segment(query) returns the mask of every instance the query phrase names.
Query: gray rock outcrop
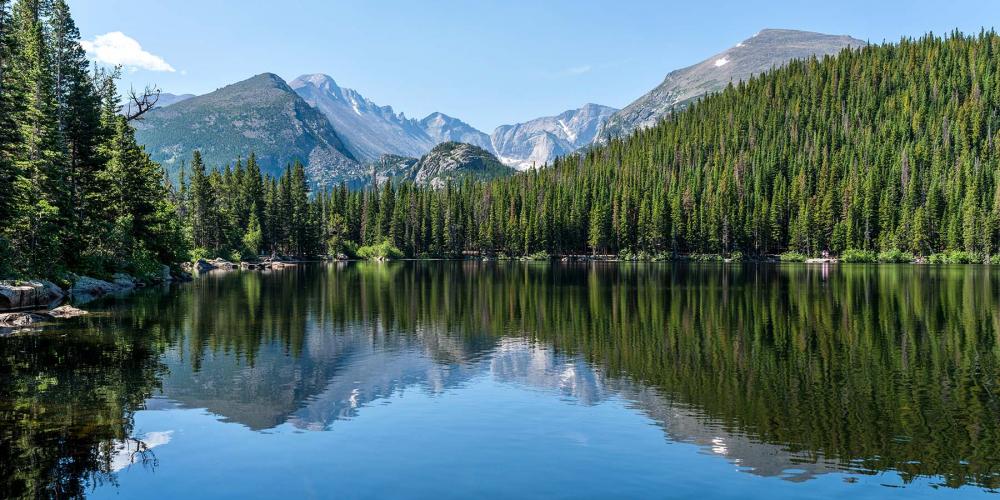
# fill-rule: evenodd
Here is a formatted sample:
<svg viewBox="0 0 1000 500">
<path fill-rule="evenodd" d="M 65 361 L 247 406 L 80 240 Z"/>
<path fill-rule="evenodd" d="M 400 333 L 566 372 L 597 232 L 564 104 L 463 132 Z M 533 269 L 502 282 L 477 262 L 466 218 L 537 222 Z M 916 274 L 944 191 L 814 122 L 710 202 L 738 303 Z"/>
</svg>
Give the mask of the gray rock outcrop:
<svg viewBox="0 0 1000 500">
<path fill-rule="evenodd" d="M 28 309 L 46 307 L 62 299 L 65 294 L 59 287 L 48 281 L 40 280 L 38 281 L 12 282 L 0 282 L 0 311 L 7 311 Z"/>
</svg>

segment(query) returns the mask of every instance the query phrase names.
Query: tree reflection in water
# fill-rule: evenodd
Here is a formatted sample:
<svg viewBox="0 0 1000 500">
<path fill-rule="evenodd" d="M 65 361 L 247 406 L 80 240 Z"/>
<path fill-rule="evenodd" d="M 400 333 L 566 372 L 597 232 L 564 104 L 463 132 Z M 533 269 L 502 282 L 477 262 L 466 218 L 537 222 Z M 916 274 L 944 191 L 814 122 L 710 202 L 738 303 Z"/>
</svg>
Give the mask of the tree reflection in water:
<svg viewBox="0 0 1000 500">
<path fill-rule="evenodd" d="M 414 384 L 433 392 L 459 386 L 482 372 L 503 382 L 541 388 L 588 405 L 619 396 L 658 423 L 668 439 L 695 443 L 744 467 L 747 472 L 801 481 L 830 471 L 898 472 L 905 482 L 930 475 L 950 486 L 974 485 L 996 489 L 1000 415 L 998 376 L 1000 318 L 998 273 L 981 267 L 863 266 L 753 266 L 427 262 L 309 266 L 268 273 L 212 274 L 186 286 L 98 306 L 108 312 L 33 334 L 0 339 L 0 416 L 3 436 L 0 463 L 4 496 L 37 495 L 72 496 L 101 481 L 113 481 L 123 450 L 141 450 L 147 464 L 156 465 L 151 448 L 169 441 L 169 433 L 142 435 L 143 444 L 133 443 L 132 415 L 155 395 L 185 407 L 204 408 L 226 420 L 262 430 L 288 423 L 304 429 L 326 430 L 339 419 L 356 417 L 360 407 Z"/>
</svg>

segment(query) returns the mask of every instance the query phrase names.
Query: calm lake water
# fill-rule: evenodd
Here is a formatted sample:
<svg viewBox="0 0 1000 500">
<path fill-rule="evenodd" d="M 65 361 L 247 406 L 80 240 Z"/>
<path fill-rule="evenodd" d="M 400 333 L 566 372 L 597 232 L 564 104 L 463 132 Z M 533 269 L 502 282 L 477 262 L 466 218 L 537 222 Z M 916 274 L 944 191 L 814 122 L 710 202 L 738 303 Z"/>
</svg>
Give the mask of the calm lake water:
<svg viewBox="0 0 1000 500">
<path fill-rule="evenodd" d="M 1000 273 L 986 267 L 482 263 L 472 262 L 312 265 L 278 271 L 214 273 L 188 284 L 90 304 L 91 316 L 0 339 L 0 497 L 85 495 L 97 498 L 397 497 L 450 498 L 600 497 L 803 498 L 969 497 L 994 492 L 1000 483 Z"/>
</svg>

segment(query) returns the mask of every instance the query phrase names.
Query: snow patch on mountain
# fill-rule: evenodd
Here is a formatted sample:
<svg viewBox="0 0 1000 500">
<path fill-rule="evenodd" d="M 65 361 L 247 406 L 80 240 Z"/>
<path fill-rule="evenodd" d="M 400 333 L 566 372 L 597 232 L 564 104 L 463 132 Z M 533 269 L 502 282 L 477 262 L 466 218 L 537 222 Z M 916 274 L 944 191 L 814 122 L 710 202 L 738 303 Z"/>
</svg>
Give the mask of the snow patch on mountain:
<svg viewBox="0 0 1000 500">
<path fill-rule="evenodd" d="M 598 143 L 612 137 L 625 136 L 637 130 L 655 125 L 673 110 L 680 109 L 707 94 L 722 91 L 728 84 L 747 80 L 753 76 L 785 64 L 791 60 L 817 56 L 834 55 L 849 47 L 858 49 L 867 43 L 851 37 L 782 29 L 766 29 L 732 47 L 697 64 L 670 72 L 661 84 L 609 118 L 596 136 Z"/>
</svg>

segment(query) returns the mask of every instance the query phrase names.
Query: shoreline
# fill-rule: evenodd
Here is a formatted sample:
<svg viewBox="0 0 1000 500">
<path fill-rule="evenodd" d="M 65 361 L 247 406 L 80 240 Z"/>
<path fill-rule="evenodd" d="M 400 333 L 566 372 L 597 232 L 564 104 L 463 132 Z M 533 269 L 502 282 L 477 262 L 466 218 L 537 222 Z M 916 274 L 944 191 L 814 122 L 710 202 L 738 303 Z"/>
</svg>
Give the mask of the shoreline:
<svg viewBox="0 0 1000 500">
<path fill-rule="evenodd" d="M 835 257 L 823 257 L 788 260 L 777 254 L 759 258 L 725 258 L 719 255 L 678 255 L 668 258 L 623 256 L 619 255 L 587 255 L 571 254 L 521 257 L 467 255 L 459 258 L 440 257 L 384 259 L 334 258 L 319 255 L 315 258 L 297 259 L 281 257 L 259 261 L 230 262 L 223 259 L 216 259 L 182 263 L 176 273 L 164 266 L 163 274 L 156 279 L 142 280 L 123 273 L 115 273 L 110 281 L 71 274 L 72 282 L 65 288 L 43 279 L 23 280 L 0 280 L 0 334 L 41 323 L 86 315 L 87 311 L 74 307 L 108 296 L 126 296 L 150 286 L 186 283 L 211 272 L 281 270 L 304 264 L 324 264 L 370 262 L 471 262 L 494 263 L 507 262 L 544 263 L 677 264 L 711 264 L 794 265 L 825 266 L 842 264 L 876 266 L 890 265 L 941 266 L 953 265 L 990 267 L 996 264 L 990 260 L 966 262 L 937 262 L 922 257 L 906 262 L 848 261 Z"/>
</svg>

